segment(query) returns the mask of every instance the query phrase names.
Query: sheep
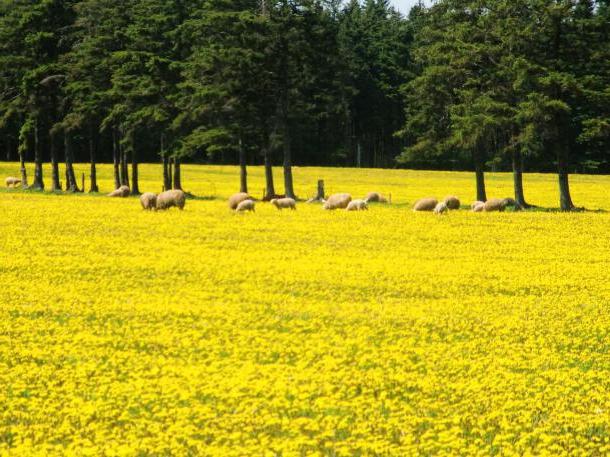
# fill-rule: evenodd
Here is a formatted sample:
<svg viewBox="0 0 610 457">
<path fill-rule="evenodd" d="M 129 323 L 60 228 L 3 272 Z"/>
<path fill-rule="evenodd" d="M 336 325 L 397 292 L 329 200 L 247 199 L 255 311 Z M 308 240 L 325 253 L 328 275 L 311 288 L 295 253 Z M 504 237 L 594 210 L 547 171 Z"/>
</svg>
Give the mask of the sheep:
<svg viewBox="0 0 610 457">
<path fill-rule="evenodd" d="M 433 211 L 434 213 L 439 215 L 448 213 L 449 207 L 448 209 L 448 205 L 444 202 L 439 202 L 435 207 Z"/>
<path fill-rule="evenodd" d="M 485 203 L 481 201 L 477 201 L 473 203 L 471 207 L 472 208 L 472 212 L 483 212 L 485 208 Z"/>
<path fill-rule="evenodd" d="M 269 202 L 273 205 L 279 210 L 286 209 L 284 208 L 289 208 L 292 210 L 296 210 L 296 202 L 294 199 L 290 198 L 280 198 L 278 199 L 273 199 Z"/>
<path fill-rule="evenodd" d="M 368 210 L 368 205 L 366 200 L 364 200 L 357 199 L 351 201 L 346 208 L 347 211 L 359 211 Z"/>
<path fill-rule="evenodd" d="M 237 209 L 238 205 L 242 202 L 246 200 L 252 200 L 252 198 L 249 194 L 244 192 L 240 192 L 233 195 L 229 198 L 228 203 L 230 209 L 233 210 Z"/>
<path fill-rule="evenodd" d="M 474 208 L 480 206 L 480 205 L 484 205 L 486 203 L 483 201 L 476 200 L 478 201 L 474 201 L 471 205 L 471 209 L 475 210 L 474 209 Z"/>
<path fill-rule="evenodd" d="M 5 180 L 6 186 L 9 187 L 13 187 L 13 188 L 20 184 L 21 184 L 22 181 L 18 178 L 14 177 L 7 177 Z"/>
<path fill-rule="evenodd" d="M 494 211 L 503 212 L 505 209 L 505 205 L 506 207 L 504 200 L 498 199 L 499 198 L 494 198 L 486 201 L 484 205 L 484 211 L 487 212 L 496 212 Z"/>
<path fill-rule="evenodd" d="M 140 196 L 140 201 L 143 209 L 146 210 L 156 210 L 157 196 L 156 194 L 148 192 L 144 193 Z"/>
<path fill-rule="evenodd" d="M 242 200 L 238 205 L 235 210 L 235 212 L 244 212 L 248 211 L 255 212 L 255 202 L 252 200 Z"/>
<path fill-rule="evenodd" d="M 460 209 L 461 203 L 459 199 L 455 196 L 448 196 L 443 200 L 449 210 L 456 210 Z"/>
<path fill-rule="evenodd" d="M 182 210 L 184 209 L 186 198 L 186 194 L 181 190 L 176 189 L 163 192 L 157 196 L 156 201 L 156 210 L 166 210 L 174 206 Z"/>
<path fill-rule="evenodd" d="M 363 200 L 367 203 L 374 202 L 383 203 L 387 203 L 388 199 L 384 197 L 384 196 L 377 192 L 369 192 Z"/>
<path fill-rule="evenodd" d="M 347 208 L 347 207 L 352 200 L 352 195 L 345 193 L 340 193 L 338 194 L 333 194 L 324 202 L 323 209 L 328 210 L 343 209 Z"/>
<path fill-rule="evenodd" d="M 127 185 L 123 185 L 106 196 L 111 197 L 125 198 L 129 196 L 130 194 L 130 189 Z"/>
<path fill-rule="evenodd" d="M 433 211 L 438 203 L 438 201 L 434 198 L 422 198 L 416 202 L 413 208 L 413 211 L 417 212 L 418 211 Z"/>
</svg>

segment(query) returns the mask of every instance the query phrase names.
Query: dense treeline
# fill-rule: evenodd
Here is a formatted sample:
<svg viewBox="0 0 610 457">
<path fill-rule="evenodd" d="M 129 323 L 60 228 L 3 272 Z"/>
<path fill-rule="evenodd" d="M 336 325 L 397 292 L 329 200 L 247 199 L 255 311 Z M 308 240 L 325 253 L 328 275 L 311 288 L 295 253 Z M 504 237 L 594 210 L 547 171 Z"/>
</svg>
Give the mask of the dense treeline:
<svg viewBox="0 0 610 457">
<path fill-rule="evenodd" d="M 415 6 L 407 18 L 398 14 L 387 0 L 195 0 L 0 0 L 0 145 L 3 159 L 22 161 L 22 181 L 34 188 L 80 190 L 72 166 L 75 161 L 91 163 L 90 190 L 97 191 L 95 163 L 114 162 L 116 187 L 125 184 L 138 193 L 138 162 L 163 162 L 163 186 L 181 188 L 180 164 L 183 160 L 241 164 L 241 191 L 247 191 L 247 164 L 266 164 L 267 194 L 276 194 L 271 165 L 284 165 L 283 192 L 293 197 L 291 165 L 396 166 L 476 170 L 478 199 L 485 199 L 484 170 L 514 170 L 516 200 L 526 206 L 521 177 L 523 170 L 558 171 L 563 209 L 571 209 L 567 173 L 610 171 L 610 9 L 609 0 L 438 0 L 432 7 Z M 41 167 L 50 162 L 52 181 L 45 184 Z M 25 161 L 35 162 L 34 177 L 26 177 Z M 59 160 L 65 162 L 66 177 L 59 176 Z"/>
</svg>

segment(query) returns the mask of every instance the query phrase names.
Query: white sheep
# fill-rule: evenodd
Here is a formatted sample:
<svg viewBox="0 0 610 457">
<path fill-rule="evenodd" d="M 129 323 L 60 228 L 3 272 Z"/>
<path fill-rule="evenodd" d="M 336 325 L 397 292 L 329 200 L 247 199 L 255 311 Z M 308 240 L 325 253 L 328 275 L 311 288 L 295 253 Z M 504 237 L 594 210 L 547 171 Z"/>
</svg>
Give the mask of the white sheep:
<svg viewBox="0 0 610 457">
<path fill-rule="evenodd" d="M 481 201 L 476 201 L 471 205 L 472 211 L 473 212 L 483 212 L 485 209 L 485 203 Z"/>
<path fill-rule="evenodd" d="M 434 198 L 422 198 L 416 202 L 413 208 L 413 211 L 434 211 L 438 203 L 438 201 Z"/>
<path fill-rule="evenodd" d="M 492 198 L 492 199 L 487 200 L 484 205 L 484 211 L 487 212 L 502 212 L 504 211 L 506 206 L 506 202 L 504 200 L 496 198 Z"/>
<path fill-rule="evenodd" d="M 347 211 L 357 211 L 368 210 L 368 205 L 366 201 L 366 200 L 357 199 L 349 202 L 348 206 L 346 208 Z"/>
<path fill-rule="evenodd" d="M 21 184 L 21 180 L 19 178 L 13 177 L 7 177 L 5 180 L 6 186 L 9 187 L 13 187 L 13 188 Z"/>
<path fill-rule="evenodd" d="M 433 211 L 434 213 L 439 215 L 448 213 L 449 207 L 448 209 L 448 205 L 444 202 L 439 202 L 435 207 Z"/>
<path fill-rule="evenodd" d="M 148 192 L 144 193 L 140 196 L 140 201 L 143 209 L 146 210 L 156 210 L 157 196 L 156 194 Z"/>
<path fill-rule="evenodd" d="M 124 198 L 129 197 L 130 193 L 130 189 L 127 185 L 122 185 L 117 189 L 107 195 L 109 197 L 113 197 Z"/>
<path fill-rule="evenodd" d="M 458 197 L 454 196 L 448 196 L 444 199 L 444 203 L 448 206 L 446 207 L 451 210 L 456 210 L 460 209 L 461 203 Z"/>
<path fill-rule="evenodd" d="M 332 195 L 324 202 L 323 209 L 328 210 L 343 209 L 347 208 L 348 204 L 352 201 L 352 197 L 349 193 L 340 193 Z"/>
<path fill-rule="evenodd" d="M 247 193 L 241 192 L 233 195 L 229 198 L 228 203 L 229 207 L 231 210 L 235 210 L 241 202 L 245 201 L 246 200 L 250 200 L 253 198 Z"/>
<path fill-rule="evenodd" d="M 244 212 L 248 211 L 255 212 L 255 202 L 252 200 L 245 200 L 240 202 L 237 206 L 235 210 L 237 212 Z"/>
<path fill-rule="evenodd" d="M 186 200 L 186 196 L 184 192 L 178 189 L 174 189 L 163 192 L 157 196 L 156 201 L 156 210 L 167 210 L 172 207 L 176 207 L 182 210 L 184 209 Z"/>
<path fill-rule="evenodd" d="M 269 202 L 273 205 L 279 210 L 290 208 L 292 210 L 296 210 L 296 202 L 294 199 L 290 198 L 280 198 L 278 199 L 273 199 Z"/>
<path fill-rule="evenodd" d="M 387 203 L 388 199 L 386 198 L 378 192 L 369 192 L 364 199 L 364 201 L 368 203 L 372 202 L 383 203 Z"/>
</svg>

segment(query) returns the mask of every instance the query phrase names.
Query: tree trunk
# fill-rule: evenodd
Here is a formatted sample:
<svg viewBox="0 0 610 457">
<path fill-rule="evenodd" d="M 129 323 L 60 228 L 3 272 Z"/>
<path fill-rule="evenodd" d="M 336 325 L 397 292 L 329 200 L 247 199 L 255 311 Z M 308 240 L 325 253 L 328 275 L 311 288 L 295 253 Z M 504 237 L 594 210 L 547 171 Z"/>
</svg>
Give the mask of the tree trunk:
<svg viewBox="0 0 610 457">
<path fill-rule="evenodd" d="M 557 141 L 558 174 L 560 199 L 560 209 L 563 211 L 571 211 L 575 208 L 571 198 L 569 184 L 569 173 L 568 152 L 566 147 L 561 141 Z"/>
<path fill-rule="evenodd" d="M 119 150 L 121 165 L 120 164 L 121 176 L 121 185 L 129 186 L 129 176 L 128 163 L 127 152 L 122 141 L 122 131 L 120 131 L 119 138 Z"/>
<path fill-rule="evenodd" d="M 243 144 L 241 136 L 238 141 L 239 154 L 240 174 L 240 192 L 246 193 L 248 192 L 247 179 L 247 166 L 245 148 L 244 149 Z"/>
<path fill-rule="evenodd" d="M 483 161 L 479 153 L 475 151 L 474 158 L 475 166 L 476 182 L 477 200 L 485 202 L 487 200 L 486 193 L 484 177 Z"/>
<path fill-rule="evenodd" d="M 89 141 L 90 163 L 90 193 L 99 192 L 99 189 L 97 184 L 96 161 L 95 155 L 95 151 L 94 130 L 92 125 L 90 125 L 89 136 Z"/>
<path fill-rule="evenodd" d="M 173 188 L 178 190 L 182 190 L 181 179 L 181 164 L 179 159 L 175 158 L 174 161 L 174 169 L 173 184 Z"/>
<path fill-rule="evenodd" d="M 517 204 L 523 208 L 528 208 L 530 205 L 526 201 L 524 196 L 523 181 L 523 158 L 521 153 L 518 149 L 514 149 L 512 156 L 513 177 L 514 183 L 514 190 L 515 200 Z"/>
<path fill-rule="evenodd" d="M 164 155 L 162 159 L 163 171 L 163 191 L 171 189 L 171 183 L 169 167 L 169 159 L 165 156 Z"/>
<path fill-rule="evenodd" d="M 266 199 L 271 199 L 276 195 L 274 185 L 273 173 L 272 164 L 269 147 L 267 145 L 263 150 L 265 173 L 265 183 L 266 181 L 265 195 Z"/>
<path fill-rule="evenodd" d="M 55 135 L 51 132 L 49 136 L 50 148 L 50 158 L 51 162 L 52 178 L 51 191 L 56 192 L 62 190 L 59 175 L 59 166 L 57 158 L 57 154 L 55 142 Z"/>
<path fill-rule="evenodd" d="M 64 132 L 65 155 L 66 175 L 66 191 L 71 192 L 79 192 L 79 191 L 74 171 L 73 163 L 72 139 L 69 132 Z"/>
<path fill-rule="evenodd" d="M 132 172 L 131 181 L 132 179 L 131 192 L 132 194 L 136 195 L 140 194 L 139 188 L 138 175 L 138 164 L 137 157 L 134 140 L 132 135 L 131 142 L 132 168 Z"/>
<path fill-rule="evenodd" d="M 44 190 L 43 171 L 43 160 L 41 150 L 40 138 L 39 129 L 39 120 L 37 117 L 34 121 L 34 159 L 35 163 L 34 180 L 31 188 L 37 190 Z"/>
<path fill-rule="evenodd" d="M 20 171 L 21 187 L 25 189 L 28 188 L 27 173 L 26 167 L 25 156 L 26 151 L 20 146 L 18 151 L 20 160 Z"/>
<path fill-rule="evenodd" d="M 114 186 L 115 190 L 119 188 L 122 182 L 121 175 L 121 160 L 119 156 L 120 152 L 118 142 L 116 128 L 113 128 L 112 134 L 113 150 L 113 168 Z"/>
</svg>

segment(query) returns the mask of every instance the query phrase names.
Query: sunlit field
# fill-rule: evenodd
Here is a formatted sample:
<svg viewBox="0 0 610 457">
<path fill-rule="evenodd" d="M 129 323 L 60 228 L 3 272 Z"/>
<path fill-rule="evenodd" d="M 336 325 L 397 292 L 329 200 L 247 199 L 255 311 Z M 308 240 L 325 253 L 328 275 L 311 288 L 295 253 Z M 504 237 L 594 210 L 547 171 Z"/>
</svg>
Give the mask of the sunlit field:
<svg viewBox="0 0 610 457">
<path fill-rule="evenodd" d="M 467 205 L 475 198 L 472 173 L 316 168 L 295 168 L 295 189 L 300 198 L 314 195 L 317 179 L 325 179 L 327 193 L 350 192 L 357 198 L 372 190 L 392 195 L 392 205 L 372 205 L 368 212 L 323 211 L 319 205 L 299 204 L 297 211 L 281 211 L 259 202 L 254 214 L 232 214 L 225 199 L 238 189 L 237 167 L 183 166 L 183 187 L 202 199 L 188 200 L 185 211 L 144 212 L 136 198 L 113 199 L 98 195 L 58 195 L 0 190 L 0 455 L 141 455 L 295 456 L 536 455 L 602 456 L 610 453 L 610 212 L 610 176 L 572 176 L 573 203 L 593 211 L 569 214 L 549 211 L 472 213 L 465 209 L 442 216 L 414 213 L 409 208 L 418 197 L 456 195 Z M 545 209 L 559 206 L 555 175 L 525 175 L 526 199 Z M 488 197 L 512 196 L 511 174 L 488 174 Z M 161 165 L 142 165 L 140 191 L 161 191 Z M 250 192 L 260 198 L 264 185 L 262 167 L 249 168 Z M 99 167 L 101 191 L 112 191 L 111 166 Z M 18 176 L 18 164 L 0 163 L 0 177 Z M 276 170 L 276 187 L 283 188 L 280 169 Z"/>
</svg>

